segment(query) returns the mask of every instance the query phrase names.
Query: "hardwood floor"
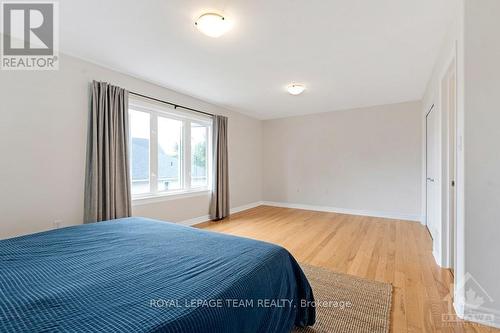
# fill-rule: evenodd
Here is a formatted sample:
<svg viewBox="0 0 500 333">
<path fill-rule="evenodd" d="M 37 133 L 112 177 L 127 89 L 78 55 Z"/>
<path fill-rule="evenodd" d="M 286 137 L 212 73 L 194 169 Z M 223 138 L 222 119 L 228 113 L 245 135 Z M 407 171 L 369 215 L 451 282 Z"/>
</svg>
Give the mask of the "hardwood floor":
<svg viewBox="0 0 500 333">
<path fill-rule="evenodd" d="M 335 271 L 391 283 L 393 287 L 393 301 L 391 313 L 391 332 L 500 332 L 481 325 L 464 322 L 447 323 L 442 320 L 442 315 L 454 314 L 450 300 L 450 293 L 453 281 L 450 271 L 437 267 L 431 252 L 431 240 L 426 228 L 419 223 L 395 220 L 264 206 L 235 214 L 221 222 L 208 222 L 198 225 L 199 228 L 266 241 L 284 246 L 300 262 L 322 267 Z"/>
</svg>

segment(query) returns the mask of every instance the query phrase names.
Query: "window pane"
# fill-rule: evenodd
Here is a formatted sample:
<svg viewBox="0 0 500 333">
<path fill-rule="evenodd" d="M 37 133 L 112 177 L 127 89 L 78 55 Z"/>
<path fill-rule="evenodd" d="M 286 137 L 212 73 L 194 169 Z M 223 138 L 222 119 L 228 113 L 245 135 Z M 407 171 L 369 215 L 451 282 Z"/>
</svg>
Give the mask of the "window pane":
<svg viewBox="0 0 500 333">
<path fill-rule="evenodd" d="M 182 121 L 175 120 L 158 116 L 158 191 L 164 191 L 181 189 L 182 185 L 181 179 L 182 141 Z"/>
<path fill-rule="evenodd" d="M 141 194 L 150 192 L 150 115 L 145 112 L 130 110 L 130 125 L 131 147 L 131 168 L 132 190 L 132 194 Z"/>
<path fill-rule="evenodd" d="M 191 186 L 192 188 L 209 186 L 208 185 L 208 126 L 192 122 L 191 125 Z"/>
</svg>

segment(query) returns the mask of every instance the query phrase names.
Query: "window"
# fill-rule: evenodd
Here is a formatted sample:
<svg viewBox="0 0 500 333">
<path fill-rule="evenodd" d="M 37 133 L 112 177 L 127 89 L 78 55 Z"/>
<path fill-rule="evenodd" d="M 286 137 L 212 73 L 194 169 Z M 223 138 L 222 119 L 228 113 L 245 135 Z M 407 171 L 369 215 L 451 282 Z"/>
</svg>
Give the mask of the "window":
<svg viewBox="0 0 500 333">
<path fill-rule="evenodd" d="M 129 120 L 131 125 L 130 131 L 131 141 L 131 167 L 132 189 L 132 193 L 136 194 L 149 193 L 150 191 L 150 114 L 145 112 L 130 110 Z"/>
<path fill-rule="evenodd" d="M 167 118 L 163 116 L 158 116 L 158 145 L 157 156 L 158 160 L 157 187 L 158 191 L 162 192 L 170 190 L 178 190 L 183 188 L 181 181 L 182 181 L 182 174 L 181 170 L 182 166 L 182 149 L 183 121 Z"/>
<path fill-rule="evenodd" d="M 191 187 L 208 187 L 208 136 L 209 128 L 205 125 L 191 121 Z"/>
<path fill-rule="evenodd" d="M 153 197 L 190 192 L 205 191 L 209 189 L 211 165 L 210 143 L 212 121 L 211 117 L 201 116 L 162 104 L 137 98 L 139 99 L 130 99 L 129 108 L 130 144 L 130 162 L 133 199 Z"/>
</svg>

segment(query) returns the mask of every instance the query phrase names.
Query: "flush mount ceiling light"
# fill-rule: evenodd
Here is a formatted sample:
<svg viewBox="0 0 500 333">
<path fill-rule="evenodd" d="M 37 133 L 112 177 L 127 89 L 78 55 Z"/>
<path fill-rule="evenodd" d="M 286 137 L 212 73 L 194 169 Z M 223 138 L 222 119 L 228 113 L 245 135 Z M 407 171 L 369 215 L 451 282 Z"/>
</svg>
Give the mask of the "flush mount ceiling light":
<svg viewBox="0 0 500 333">
<path fill-rule="evenodd" d="M 306 87 L 302 84 L 293 83 L 287 86 L 287 91 L 292 95 L 298 95 L 304 92 L 305 88 Z"/>
<path fill-rule="evenodd" d="M 201 15 L 195 23 L 195 26 L 204 34 L 208 36 L 213 38 L 217 38 L 221 36 L 225 33 L 230 29 L 230 23 L 226 20 L 224 16 L 214 13 L 206 13 Z"/>
</svg>

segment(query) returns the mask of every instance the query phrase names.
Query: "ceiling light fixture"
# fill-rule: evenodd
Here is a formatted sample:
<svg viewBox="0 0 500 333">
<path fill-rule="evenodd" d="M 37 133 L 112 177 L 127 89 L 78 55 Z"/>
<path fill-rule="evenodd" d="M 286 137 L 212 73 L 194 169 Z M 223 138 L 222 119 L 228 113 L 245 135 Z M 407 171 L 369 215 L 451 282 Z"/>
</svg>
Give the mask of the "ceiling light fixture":
<svg viewBox="0 0 500 333">
<path fill-rule="evenodd" d="M 217 38 L 221 36 L 225 33 L 230 29 L 230 23 L 226 20 L 224 16 L 214 13 L 206 13 L 201 15 L 195 23 L 195 26 L 204 34 L 208 36 L 213 38 Z"/>
<path fill-rule="evenodd" d="M 304 92 L 305 88 L 306 87 L 302 84 L 299 84 L 293 83 L 287 86 L 287 88 L 288 92 L 292 95 L 298 95 Z"/>
</svg>

